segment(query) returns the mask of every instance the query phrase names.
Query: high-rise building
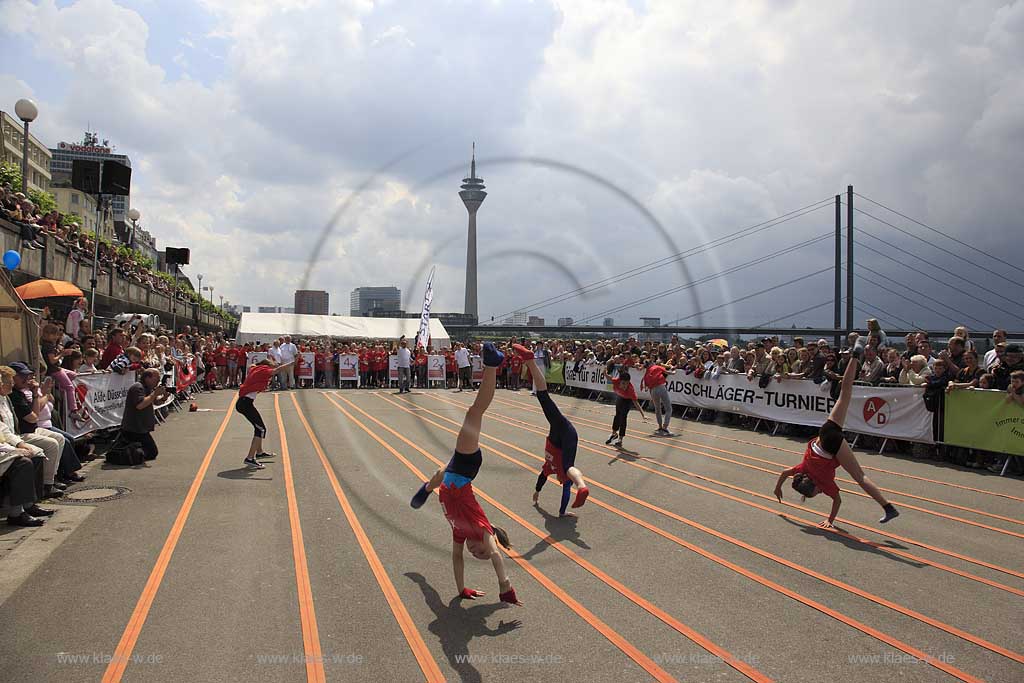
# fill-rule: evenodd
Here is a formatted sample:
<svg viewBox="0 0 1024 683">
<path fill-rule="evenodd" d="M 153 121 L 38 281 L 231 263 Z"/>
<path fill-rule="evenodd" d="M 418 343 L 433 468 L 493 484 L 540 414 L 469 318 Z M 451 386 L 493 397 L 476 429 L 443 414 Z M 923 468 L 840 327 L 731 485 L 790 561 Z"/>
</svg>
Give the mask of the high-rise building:
<svg viewBox="0 0 1024 683">
<path fill-rule="evenodd" d="M 100 141 L 96 133 L 86 132 L 82 143 L 74 143 L 60 142 L 57 147 L 49 150 L 52 155 L 50 170 L 54 180 L 71 180 L 73 160 L 103 161 L 110 160 L 131 167 L 131 161 L 127 155 L 114 153 L 107 140 Z M 115 222 L 122 223 L 126 220 L 126 215 L 130 205 L 129 196 L 122 195 L 108 197 Z"/>
<path fill-rule="evenodd" d="M 467 256 L 465 294 L 465 314 L 478 317 L 477 282 L 477 242 L 476 217 L 477 211 L 487 195 L 482 179 L 476 177 L 475 158 L 475 142 L 473 142 L 470 174 L 468 178 L 464 178 L 459 194 L 469 214 L 468 223 Z"/>
<path fill-rule="evenodd" d="M 571 326 L 575 323 L 572 317 L 563 317 L 558 319 L 558 326 L 561 327 Z"/>
<path fill-rule="evenodd" d="M 528 324 L 528 316 L 526 312 L 522 311 L 517 311 L 513 313 L 512 324 L 517 326 L 521 325 L 524 326 Z"/>
<path fill-rule="evenodd" d="M 661 321 L 660 317 L 642 317 L 640 318 L 642 326 L 647 327 L 661 327 Z"/>
<path fill-rule="evenodd" d="M 541 317 L 535 316 L 529 316 L 527 324 L 530 326 L 545 326 L 545 319 Z"/>
<path fill-rule="evenodd" d="M 358 287 L 352 291 L 350 299 L 350 316 L 368 316 L 372 310 L 401 310 L 401 290 L 393 286 L 386 287 Z"/>
<path fill-rule="evenodd" d="M 294 310 L 298 314 L 328 315 L 329 311 L 329 295 L 327 291 L 317 290 L 296 290 L 294 297 Z"/>
<path fill-rule="evenodd" d="M 603 319 L 603 326 L 606 327 L 613 327 L 614 325 L 614 319 L 610 317 L 607 317 Z"/>
<path fill-rule="evenodd" d="M 292 307 L 270 306 L 259 306 L 256 312 L 263 313 L 289 313 L 287 314 L 295 313 L 295 309 Z"/>
<path fill-rule="evenodd" d="M 5 112 L 0 111 L 0 162 L 14 163 L 21 169 L 23 157 L 24 127 L 22 122 Z M 29 137 L 29 158 L 27 184 L 29 189 L 48 191 L 51 183 L 51 152 L 45 145 L 32 134 L 30 128 Z M 20 186 L 14 191 L 21 191 Z"/>
</svg>

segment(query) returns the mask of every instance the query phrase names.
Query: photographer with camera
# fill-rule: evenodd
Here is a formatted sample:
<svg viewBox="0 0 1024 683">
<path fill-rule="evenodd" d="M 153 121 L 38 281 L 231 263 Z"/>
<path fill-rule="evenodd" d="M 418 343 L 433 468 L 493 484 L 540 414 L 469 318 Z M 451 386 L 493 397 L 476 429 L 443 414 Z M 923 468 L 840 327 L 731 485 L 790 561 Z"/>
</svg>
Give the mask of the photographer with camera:
<svg viewBox="0 0 1024 683">
<path fill-rule="evenodd" d="M 145 460 L 154 460 L 158 454 L 158 448 L 151 434 L 157 424 L 153 405 L 167 397 L 167 389 L 161 384 L 162 372 L 155 368 L 147 368 L 141 372 L 140 380 L 129 388 L 126 399 L 119 440 L 127 444 L 136 443 L 140 444 L 145 454 Z"/>
</svg>

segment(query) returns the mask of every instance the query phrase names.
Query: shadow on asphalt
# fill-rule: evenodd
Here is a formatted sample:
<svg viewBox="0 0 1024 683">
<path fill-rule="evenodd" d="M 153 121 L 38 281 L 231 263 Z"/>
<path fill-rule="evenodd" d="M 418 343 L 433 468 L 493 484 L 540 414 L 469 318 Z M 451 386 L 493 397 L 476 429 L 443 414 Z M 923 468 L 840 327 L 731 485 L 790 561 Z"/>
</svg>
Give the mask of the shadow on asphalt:
<svg viewBox="0 0 1024 683">
<path fill-rule="evenodd" d="M 619 461 L 636 462 L 639 457 L 639 452 L 633 451 L 620 447 L 616 448 L 616 456 L 608 461 L 607 465 L 611 465 Z"/>
<path fill-rule="evenodd" d="M 496 628 L 490 628 L 485 620 L 497 610 L 511 606 L 500 602 L 479 603 L 455 597 L 445 604 L 438 593 L 421 574 L 408 572 L 404 575 L 420 587 L 427 605 L 436 616 L 427 629 L 437 637 L 450 664 L 464 683 L 480 683 L 482 679 L 480 672 L 467 661 L 469 642 L 476 637 L 497 637 L 520 628 L 520 620 L 500 621 Z M 467 609 L 462 608 L 466 603 L 472 605 Z"/>
<path fill-rule="evenodd" d="M 220 472 L 216 475 L 221 478 L 239 480 L 249 480 L 268 481 L 272 480 L 272 477 L 257 477 L 251 476 L 260 470 L 251 469 L 247 467 L 235 468 L 237 469 L 225 470 Z"/>
<path fill-rule="evenodd" d="M 854 539 L 814 526 L 809 526 L 780 515 L 783 520 L 790 524 L 799 528 L 805 534 L 824 538 L 831 541 L 840 543 L 850 549 L 874 554 L 917 568 L 923 568 L 927 565 L 885 552 L 886 547 L 905 551 L 907 547 L 891 541 L 881 548 L 875 547 Z M 837 526 L 836 530 L 845 531 Z"/>
<path fill-rule="evenodd" d="M 582 538 L 577 528 L 578 517 L 559 517 L 548 512 L 535 503 L 534 508 L 543 515 L 545 528 L 552 540 L 560 542 L 570 542 L 582 549 L 587 550 L 592 549 Z M 542 539 L 535 544 L 529 551 L 522 555 L 523 559 L 531 560 L 551 545 Z M 561 493 L 561 488 L 556 489 Z"/>
</svg>

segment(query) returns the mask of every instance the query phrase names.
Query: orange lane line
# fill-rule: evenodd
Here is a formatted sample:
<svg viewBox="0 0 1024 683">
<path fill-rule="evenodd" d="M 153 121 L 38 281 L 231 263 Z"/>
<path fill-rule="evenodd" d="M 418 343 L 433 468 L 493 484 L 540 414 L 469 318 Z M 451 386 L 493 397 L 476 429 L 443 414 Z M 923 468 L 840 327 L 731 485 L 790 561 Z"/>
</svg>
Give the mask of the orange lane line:
<svg viewBox="0 0 1024 683">
<path fill-rule="evenodd" d="M 772 470 L 712 454 L 705 451 L 692 450 L 678 445 L 685 444 L 784 468 L 788 465 L 749 455 L 730 451 L 704 444 L 675 439 L 653 439 L 635 434 L 630 437 L 645 442 L 663 445 L 673 449 L 737 465 L 746 468 L 767 473 L 776 477 L 781 470 Z M 953 508 L 991 518 L 1016 524 L 1024 524 L 1024 521 L 960 505 L 887 488 L 879 487 L 882 491 L 903 497 L 919 500 Z M 919 507 L 900 501 L 904 507 L 947 519 L 1017 537 L 1024 538 L 1024 534 L 986 525 L 966 519 Z M 526 412 L 539 413 L 540 411 L 517 402 L 495 399 L 495 401 Z M 577 418 L 579 423 L 594 429 L 606 428 L 605 424 L 584 418 Z M 841 491 L 863 498 L 871 497 L 858 489 L 842 488 Z M 856 486 L 856 482 L 843 477 L 836 477 L 837 481 Z"/>
<path fill-rule="evenodd" d="M 445 678 L 406 608 L 341 486 L 337 477 L 311 427 L 297 401 L 295 393 L 290 393 L 291 398 L 299 418 L 317 453 L 348 522 L 401 630 L 409 645 L 428 683 L 443 683 Z"/>
<path fill-rule="evenodd" d="M 657 506 L 587 477 L 590 484 L 636 504 L 675 520 L 799 572 L 893 610 L 902 614 L 1020 663 L 1024 663 L 1024 655 L 1020 654 L 921 613 L 808 568 Z M 657 534 L 765 585 L 760 577 L 683 540 L 659 527 L 648 523 L 602 501 L 594 500 L 596 504 Z M 543 459 L 517 446 L 485 433 L 480 434 L 486 438 L 510 448 L 543 463 Z M 493 447 L 487 447 L 495 454 L 531 472 L 537 469 L 512 457 Z M 421 420 L 451 433 L 450 429 L 417 415 Z M 450 423 L 456 422 L 425 409 L 424 411 Z M 839 615 L 840 620 L 846 623 L 844 615 Z"/>
<path fill-rule="evenodd" d="M 892 554 L 907 558 L 962 577 L 985 584 L 1016 595 L 1024 597 L 1024 591 L 1008 586 L 1004 584 L 917 556 L 907 552 L 858 537 L 834 528 L 830 532 Z M 682 479 L 634 462 L 624 461 L 628 465 L 684 485 L 778 516 L 794 520 L 809 526 L 816 526 L 812 521 L 753 502 Z M 879 535 L 912 544 L 927 550 L 1023 578 L 1021 574 L 1008 569 L 890 533 L 878 530 L 853 522 L 841 520 L 854 527 L 873 532 Z M 775 499 L 761 494 L 668 466 L 671 469 L 682 472 L 691 476 L 749 494 L 776 503 Z M 490 411 L 489 416 L 511 426 L 532 428 L 537 435 L 545 433 L 531 424 Z M 818 515 L 815 510 L 783 501 L 785 506 Z M 583 446 L 587 450 L 610 459 L 615 457 L 603 451 Z M 435 397 L 440 402 L 464 408 L 465 404 Z M 654 460 L 644 459 L 654 464 L 661 464 Z"/>
<path fill-rule="evenodd" d="M 216 434 L 200 465 L 143 590 L 102 678 L 102 683 L 115 683 L 121 680 L 158 590 L 164 577 L 169 563 L 216 449 L 222 438 L 231 417 L 237 396 L 232 400 Z"/>
<path fill-rule="evenodd" d="M 652 676 L 657 681 L 672 682 L 676 680 L 628 641 L 572 597 L 518 554 L 505 553 L 515 562 L 532 576 L 557 598 Z M 323 394 L 326 399 L 358 426 L 386 449 L 401 462 L 422 482 L 430 479 L 382 438 L 359 420 L 329 395 Z M 371 416 L 362 411 L 347 399 L 339 396 L 342 401 L 389 431 L 394 432 Z M 478 489 L 474 489 L 475 493 L 505 512 L 502 506 Z M 528 525 L 525 520 L 509 516 L 539 536 L 546 537 L 543 533 Z M 423 451 L 426 456 L 438 465 L 443 466 L 442 462 Z M 758 678 L 759 682 L 769 683 L 772 679 Z M 420 450 L 415 445 L 400 437 L 415 449 Z"/>
<path fill-rule="evenodd" d="M 307 681 L 311 683 L 325 683 L 325 673 L 306 554 L 300 518 L 294 488 L 291 464 L 286 435 L 279 403 L 280 394 L 274 394 L 274 405 L 281 443 L 282 459 L 292 543 L 300 617 L 306 666 Z"/>
<path fill-rule="evenodd" d="M 897 471 L 872 466 L 862 465 L 863 469 L 926 482 L 958 489 L 1000 497 L 1024 503 L 1024 498 L 1000 492 L 977 488 L 945 481 L 932 479 Z M 719 434 L 692 429 L 687 430 L 692 433 L 759 447 L 802 456 L 803 452 L 784 448 L 769 444 L 730 437 Z M 579 405 L 580 398 L 576 397 L 566 397 L 576 400 L 575 409 L 579 411 L 584 411 L 604 415 L 605 411 L 599 411 Z M 574 413 L 571 417 L 579 417 Z"/>
</svg>

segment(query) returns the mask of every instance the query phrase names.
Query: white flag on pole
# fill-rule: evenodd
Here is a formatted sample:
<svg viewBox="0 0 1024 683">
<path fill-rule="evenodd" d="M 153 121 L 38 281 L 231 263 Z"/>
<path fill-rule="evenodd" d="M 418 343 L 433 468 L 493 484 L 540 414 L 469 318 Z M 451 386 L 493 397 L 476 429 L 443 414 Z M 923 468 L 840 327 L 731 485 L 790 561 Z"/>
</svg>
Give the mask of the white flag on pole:
<svg viewBox="0 0 1024 683">
<path fill-rule="evenodd" d="M 434 270 L 432 267 L 427 283 L 422 306 L 419 330 L 416 344 L 426 350 L 430 334 L 429 329 L 430 310 L 433 296 L 432 281 L 434 274 Z"/>
</svg>

